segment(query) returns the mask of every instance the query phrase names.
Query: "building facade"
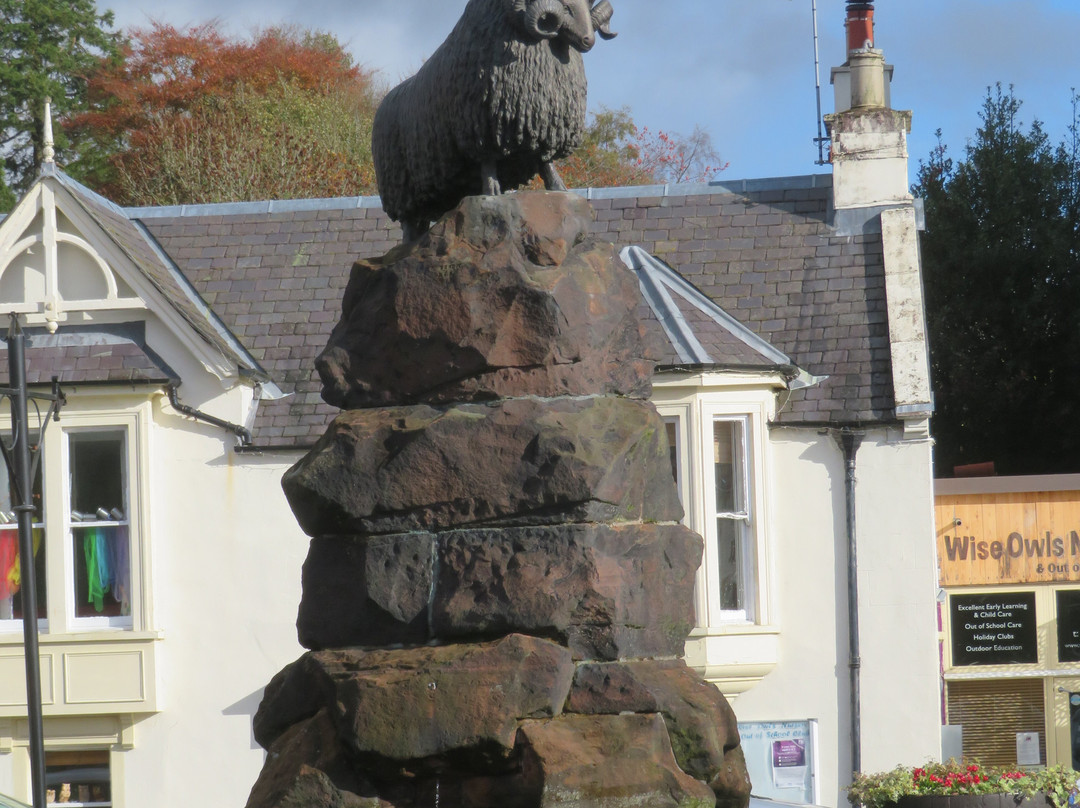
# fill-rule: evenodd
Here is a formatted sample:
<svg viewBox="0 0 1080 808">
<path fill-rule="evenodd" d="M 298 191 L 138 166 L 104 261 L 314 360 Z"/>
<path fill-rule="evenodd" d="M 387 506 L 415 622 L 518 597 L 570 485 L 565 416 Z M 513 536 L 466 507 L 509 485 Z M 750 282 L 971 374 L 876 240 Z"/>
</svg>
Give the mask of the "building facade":
<svg viewBox="0 0 1080 808">
<path fill-rule="evenodd" d="M 935 503 L 943 637 L 941 647 L 944 688 L 943 721 L 953 752 L 999 765 L 1016 766 L 1063 765 L 1080 768 L 1080 533 L 1080 477 L 1072 475 L 937 480 Z"/>
<path fill-rule="evenodd" d="M 240 803 L 262 764 L 249 724 L 266 680 L 301 652 L 293 630 L 306 543 L 278 488 L 281 474 L 323 430 L 334 412 L 320 401 L 312 363 L 334 321 L 352 257 L 379 255 L 395 243 L 394 229 L 371 198 L 120 211 L 54 169 L 1 225 L 0 296 L 31 328 L 31 382 L 59 377 L 69 402 L 45 436 L 41 481 L 46 738 L 51 768 L 107 769 L 114 806 L 185 803 L 191 781 Z M 902 343 L 909 296 L 916 213 L 911 201 L 883 214 L 876 206 L 840 221 L 827 176 L 721 185 L 592 190 L 596 237 L 637 246 L 623 257 L 643 288 L 642 312 L 668 339 L 652 398 L 666 419 L 687 523 L 707 539 L 698 590 L 699 626 L 687 647 L 687 656 L 729 695 L 741 722 L 813 723 L 815 740 L 800 794 L 834 806 L 852 765 L 854 719 L 863 727 L 859 753 L 866 769 L 936 756 L 939 730 L 930 479 L 928 409 L 915 406 L 925 374 Z M 0 660 L 0 790 L 26 795 L 29 777 L 19 619 L 10 605 Z M 127 566 L 97 603 L 90 597 L 85 547 L 90 533 L 107 549 L 127 540 Z M 851 606 L 857 606 L 861 700 L 851 700 Z M 848 598 L 851 536 L 857 548 L 857 598 Z"/>
</svg>

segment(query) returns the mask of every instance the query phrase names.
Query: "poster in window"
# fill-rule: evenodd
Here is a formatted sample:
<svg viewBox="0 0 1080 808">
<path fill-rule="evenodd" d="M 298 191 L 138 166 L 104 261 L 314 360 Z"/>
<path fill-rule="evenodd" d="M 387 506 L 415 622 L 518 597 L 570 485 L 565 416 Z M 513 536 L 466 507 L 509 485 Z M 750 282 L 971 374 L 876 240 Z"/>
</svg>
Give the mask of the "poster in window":
<svg viewBox="0 0 1080 808">
<path fill-rule="evenodd" d="M 1080 589 L 1076 590 L 1061 590 L 1057 592 L 1057 619 L 1058 659 L 1062 662 L 1080 662 Z"/>
<path fill-rule="evenodd" d="M 1040 745 L 1040 732 L 1018 732 L 1016 736 L 1016 757 L 1018 766 L 1038 766 L 1042 764 Z"/>
<path fill-rule="evenodd" d="M 801 738 L 793 738 L 786 740 L 777 740 L 772 742 L 772 767 L 773 783 L 776 788 L 802 788 L 806 779 L 807 770 L 805 740 Z"/>
<path fill-rule="evenodd" d="M 1034 663 L 1038 662 L 1037 625 L 1034 592 L 994 592 L 974 595 L 951 595 L 950 600 L 950 622 L 952 646 L 952 665 L 959 666 L 992 665 Z"/>
</svg>

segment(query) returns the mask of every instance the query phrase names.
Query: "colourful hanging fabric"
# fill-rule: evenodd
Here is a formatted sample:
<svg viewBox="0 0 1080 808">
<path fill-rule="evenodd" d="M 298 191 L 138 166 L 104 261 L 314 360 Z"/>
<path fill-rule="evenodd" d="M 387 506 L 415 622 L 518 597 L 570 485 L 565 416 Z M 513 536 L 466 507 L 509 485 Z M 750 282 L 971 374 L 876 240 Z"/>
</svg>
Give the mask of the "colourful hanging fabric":
<svg viewBox="0 0 1080 808">
<path fill-rule="evenodd" d="M 103 592 L 108 592 L 113 584 L 112 573 L 111 551 L 110 547 L 113 531 L 112 527 L 100 527 L 95 530 L 97 547 L 96 552 L 98 563 L 99 586 Z"/>
<path fill-rule="evenodd" d="M 16 557 L 13 565 L 6 575 L 6 577 L 10 592 L 13 595 L 17 593 L 21 586 L 21 572 L 20 561 L 16 543 Z M 32 528 L 32 535 L 33 555 L 36 558 L 42 540 L 44 535 L 44 528 Z"/>
<path fill-rule="evenodd" d="M 1 529 L 0 534 L 0 598 L 5 600 L 13 596 L 17 591 L 18 587 L 12 588 L 11 577 L 16 565 L 18 553 L 18 534 L 16 529 Z"/>
<path fill-rule="evenodd" d="M 121 614 L 130 615 L 130 551 L 128 531 L 128 525 L 122 524 L 114 527 L 113 539 L 110 545 L 111 555 L 111 566 L 113 578 L 113 596 L 121 605 Z"/>
<path fill-rule="evenodd" d="M 84 529 L 83 546 L 86 569 L 87 597 L 88 602 L 93 604 L 95 610 L 100 613 L 104 610 L 104 591 L 101 585 L 99 569 L 99 558 L 98 529 L 92 527 Z"/>
</svg>

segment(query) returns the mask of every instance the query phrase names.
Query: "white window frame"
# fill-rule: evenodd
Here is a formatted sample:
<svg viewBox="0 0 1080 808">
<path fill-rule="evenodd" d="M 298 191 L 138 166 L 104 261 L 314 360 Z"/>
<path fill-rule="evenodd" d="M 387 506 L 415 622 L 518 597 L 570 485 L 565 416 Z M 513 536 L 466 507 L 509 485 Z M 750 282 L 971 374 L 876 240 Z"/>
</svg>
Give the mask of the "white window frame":
<svg viewBox="0 0 1080 808">
<path fill-rule="evenodd" d="M 754 492 L 758 487 L 754 480 L 754 465 L 751 453 L 754 438 L 749 414 L 713 414 L 703 424 L 702 437 L 707 439 L 706 468 L 708 472 L 702 477 L 709 493 L 704 498 L 707 517 L 706 525 L 704 562 L 708 567 L 707 573 L 710 622 L 731 623 L 754 623 L 757 588 L 756 575 L 757 546 L 754 537 L 756 510 L 754 506 Z M 735 469 L 736 511 L 718 511 L 715 487 L 714 432 L 717 424 L 734 425 L 733 464 Z M 738 578 L 741 591 L 740 603 L 735 609 L 724 608 L 722 586 L 726 563 L 721 554 L 719 523 L 721 519 L 739 526 Z"/>
<path fill-rule="evenodd" d="M 680 497 L 685 511 L 683 523 L 703 536 L 705 553 L 696 577 L 695 607 L 699 629 L 707 634 L 726 632 L 756 625 L 767 626 L 771 619 L 768 544 L 768 486 L 769 474 L 767 426 L 774 404 L 772 390 L 722 389 L 698 391 L 655 403 L 664 421 L 676 423 Z M 720 597 L 720 569 L 713 459 L 713 422 L 719 420 L 740 422 L 744 440 L 743 484 L 746 492 L 747 513 L 746 550 L 743 555 L 744 609 L 723 610 Z"/>
<path fill-rule="evenodd" d="M 73 629 L 84 630 L 117 628 L 124 629 L 133 629 L 134 625 L 136 578 L 137 568 L 134 555 L 135 543 L 135 532 L 130 525 L 138 520 L 130 518 L 136 512 L 131 505 L 132 496 L 131 475 L 129 470 L 137 460 L 132 450 L 133 438 L 131 429 L 127 424 L 111 425 L 97 423 L 92 426 L 78 426 L 62 425 L 62 473 L 61 484 L 63 500 L 64 563 L 67 573 L 64 585 L 70 590 L 65 598 L 66 620 Z M 130 577 L 132 593 L 131 613 L 121 616 L 76 616 L 77 605 L 75 595 L 74 579 L 77 562 L 74 546 L 74 530 L 80 524 L 73 521 L 70 508 L 72 471 L 70 463 L 71 455 L 71 436 L 91 433 L 121 433 L 123 437 L 123 455 L 121 467 L 121 484 L 125 491 L 125 520 L 120 523 L 128 526 Z"/>
<path fill-rule="evenodd" d="M 147 597 L 148 561 L 145 545 L 148 518 L 145 506 L 146 475 L 148 404 L 111 408 L 81 407 L 69 393 L 69 400 L 74 406 L 62 409 L 59 421 L 49 425 L 45 432 L 41 456 L 43 513 L 46 566 L 46 613 L 39 616 L 39 631 L 51 636 L 91 632 L 144 631 L 151 627 Z M 130 615 L 76 617 L 75 590 L 75 565 L 70 508 L 69 435 L 88 431 L 121 432 L 125 433 L 123 474 L 125 479 L 131 589 Z M 22 631 L 22 619 L 0 619 L 0 637 Z"/>
</svg>

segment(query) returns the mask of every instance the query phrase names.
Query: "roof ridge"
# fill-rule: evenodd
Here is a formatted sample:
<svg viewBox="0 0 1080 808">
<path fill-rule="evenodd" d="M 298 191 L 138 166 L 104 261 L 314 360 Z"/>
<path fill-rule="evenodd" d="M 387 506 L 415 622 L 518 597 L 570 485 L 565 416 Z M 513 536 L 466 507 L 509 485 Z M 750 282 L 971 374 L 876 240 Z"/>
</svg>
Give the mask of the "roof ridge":
<svg viewBox="0 0 1080 808">
<path fill-rule="evenodd" d="M 251 215 L 365 208 L 381 208 L 381 198 L 377 195 L 301 199 L 288 199 L 172 205 L 168 206 L 143 206 L 122 208 L 124 215 L 131 219 L 172 218 L 224 215 Z M 676 197 L 715 194 L 740 194 L 780 190 L 827 188 L 832 186 L 832 175 L 823 173 L 781 177 L 716 181 L 705 183 L 671 183 L 667 184 L 571 189 L 573 193 L 592 199 L 648 197 Z"/>
</svg>

